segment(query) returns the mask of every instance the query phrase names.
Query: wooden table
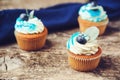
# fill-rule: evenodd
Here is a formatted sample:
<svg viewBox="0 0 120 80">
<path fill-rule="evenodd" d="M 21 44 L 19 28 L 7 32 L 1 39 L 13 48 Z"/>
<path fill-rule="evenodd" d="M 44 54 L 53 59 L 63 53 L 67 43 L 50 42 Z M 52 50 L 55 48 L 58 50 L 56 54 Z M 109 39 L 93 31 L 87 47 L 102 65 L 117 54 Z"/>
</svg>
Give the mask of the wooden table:
<svg viewBox="0 0 120 80">
<path fill-rule="evenodd" d="M 16 43 L 15 43 L 0 47 L 0 79 L 6 79 L 21 80 L 25 79 L 43 80 L 120 80 L 120 21 L 118 20 L 119 21 L 114 21 L 110 22 L 108 27 L 104 35 L 99 37 L 98 40 L 99 43 L 102 48 L 103 52 L 102 58 L 100 63 L 98 67 L 94 70 L 90 72 L 79 72 L 74 70 L 70 68 L 67 61 L 67 57 L 66 42 L 71 35 L 72 34 L 77 31 L 80 29 L 78 27 L 73 29 L 62 31 L 57 32 L 49 34 L 47 38 L 46 44 L 45 44 L 44 48 L 38 51 L 30 51 L 32 52 L 25 51 L 20 49 Z M 78 0 L 52 0 L 48 3 L 44 0 L 34 0 L 17 0 L 19 1 L 11 0 L 10 2 L 1 0 L 0 3 L 0 9 L 7 9 L 22 8 L 39 9 L 39 7 L 45 7 L 60 3 L 71 2 L 78 2 Z M 39 5 L 35 5 L 38 3 L 39 3 Z M 31 4 L 32 6 L 29 5 Z"/>
</svg>

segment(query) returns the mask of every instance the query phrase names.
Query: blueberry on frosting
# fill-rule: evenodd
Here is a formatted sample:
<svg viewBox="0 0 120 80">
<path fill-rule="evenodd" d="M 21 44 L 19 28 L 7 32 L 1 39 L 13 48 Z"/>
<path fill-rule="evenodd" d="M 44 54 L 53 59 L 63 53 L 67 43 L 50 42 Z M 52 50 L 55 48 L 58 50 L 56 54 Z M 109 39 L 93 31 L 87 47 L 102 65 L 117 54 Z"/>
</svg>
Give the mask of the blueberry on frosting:
<svg viewBox="0 0 120 80">
<path fill-rule="evenodd" d="M 96 7 L 97 5 L 97 0 L 89 0 L 90 4 L 92 2 L 93 3 L 93 7 Z"/>
<path fill-rule="evenodd" d="M 88 10 L 98 11 L 99 10 L 97 6 L 99 6 L 97 4 L 97 0 L 89 0 L 88 6 L 89 4 Z"/>
<path fill-rule="evenodd" d="M 88 41 L 85 39 L 85 37 L 84 34 L 80 35 L 76 38 L 77 42 L 81 43 L 79 44 L 84 44 Z"/>
<path fill-rule="evenodd" d="M 80 34 L 76 37 L 76 41 L 81 44 L 85 44 L 89 41 L 93 41 L 94 40 L 98 37 L 99 33 L 99 32 L 98 28 L 97 28 L 93 26 L 93 27 L 88 28 L 85 32 Z"/>
<path fill-rule="evenodd" d="M 28 14 L 23 13 L 21 15 L 20 13 L 20 18 L 23 20 L 27 21 L 29 19 L 27 15 Z"/>
<path fill-rule="evenodd" d="M 96 39 L 98 36 L 99 32 L 98 28 L 94 26 L 93 28 L 91 25 L 91 27 L 86 30 L 86 31 L 82 33 L 78 32 L 76 32 L 73 34 L 72 35 L 67 42 L 67 49 L 72 52 L 76 54 L 83 54 L 88 55 L 95 54 L 98 50 L 98 46 L 100 45 L 97 44 L 97 40 Z"/>
<path fill-rule="evenodd" d="M 15 30 L 21 33 L 28 34 L 38 33 L 41 32 L 39 33 L 43 32 L 44 28 L 44 26 L 41 20 L 35 16 L 34 15 L 34 10 L 29 13 L 28 12 L 27 10 L 25 15 L 25 13 L 19 14 L 21 15 L 17 18 L 15 26 Z"/>
</svg>

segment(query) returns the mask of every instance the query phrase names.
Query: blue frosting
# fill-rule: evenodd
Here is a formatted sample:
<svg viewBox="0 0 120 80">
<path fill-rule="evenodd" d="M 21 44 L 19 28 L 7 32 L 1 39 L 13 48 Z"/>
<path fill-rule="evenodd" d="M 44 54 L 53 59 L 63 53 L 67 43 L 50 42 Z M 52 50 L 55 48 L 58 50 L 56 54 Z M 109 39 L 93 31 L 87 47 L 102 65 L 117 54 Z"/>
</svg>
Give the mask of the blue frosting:
<svg viewBox="0 0 120 80">
<path fill-rule="evenodd" d="M 98 10 L 89 10 L 86 12 L 90 13 L 90 14 L 92 17 L 99 16 L 101 12 Z"/>
<path fill-rule="evenodd" d="M 74 41 L 77 36 L 80 35 L 80 32 L 77 32 L 73 34 L 67 42 L 67 49 L 70 49 L 70 46 L 75 44 L 73 43 L 76 41 Z"/>
<path fill-rule="evenodd" d="M 17 18 L 15 26 L 15 29 L 19 31 L 22 30 L 25 30 L 29 32 L 35 31 L 36 27 L 36 25 L 32 23 L 30 23 L 21 19 L 22 18 Z M 25 31 L 23 31 L 23 32 L 24 32 Z"/>
<path fill-rule="evenodd" d="M 98 22 L 106 19 L 107 17 L 107 15 L 105 11 L 104 11 L 102 6 L 93 6 L 93 3 L 89 3 L 87 4 L 82 6 L 79 11 L 79 14 L 81 17 L 83 19 L 95 22 Z"/>
</svg>

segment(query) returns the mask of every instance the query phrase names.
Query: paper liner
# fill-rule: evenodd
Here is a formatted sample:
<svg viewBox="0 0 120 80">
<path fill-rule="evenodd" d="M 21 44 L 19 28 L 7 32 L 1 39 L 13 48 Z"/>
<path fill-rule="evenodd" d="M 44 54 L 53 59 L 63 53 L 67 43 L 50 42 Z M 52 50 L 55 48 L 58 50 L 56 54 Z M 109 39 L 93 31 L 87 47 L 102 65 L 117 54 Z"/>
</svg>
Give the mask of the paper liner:
<svg viewBox="0 0 120 80">
<path fill-rule="evenodd" d="M 30 51 L 33 50 L 37 50 L 43 47 L 45 43 L 47 34 L 48 32 L 47 33 L 47 29 L 46 27 L 42 33 L 32 34 L 23 34 L 16 31 L 15 32 L 16 39 L 19 47 L 24 50 Z"/>
<path fill-rule="evenodd" d="M 107 17 L 105 20 L 104 20 L 100 22 L 92 22 L 87 20 L 81 19 L 80 15 L 78 18 L 79 28 L 80 26 L 80 32 L 84 32 L 87 28 L 94 26 L 96 26 L 100 31 L 99 35 L 101 35 L 105 32 L 107 25 L 109 21 Z"/>
<path fill-rule="evenodd" d="M 102 51 L 100 47 L 98 48 L 98 52 L 95 53 L 97 54 L 91 55 L 87 56 L 89 55 L 77 55 L 69 51 L 68 52 L 68 62 L 71 67 L 72 68 L 79 71 L 90 71 L 94 69 L 98 66 L 101 56 Z"/>
</svg>

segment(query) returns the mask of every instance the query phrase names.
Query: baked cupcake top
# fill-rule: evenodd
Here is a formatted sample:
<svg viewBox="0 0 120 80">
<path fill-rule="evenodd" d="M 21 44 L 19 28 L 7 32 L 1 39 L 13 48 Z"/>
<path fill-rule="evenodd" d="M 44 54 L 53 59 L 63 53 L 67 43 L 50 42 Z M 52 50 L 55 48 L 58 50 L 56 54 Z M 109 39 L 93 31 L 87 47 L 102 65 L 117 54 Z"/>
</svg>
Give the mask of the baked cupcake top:
<svg viewBox="0 0 120 80">
<path fill-rule="evenodd" d="M 41 20 L 39 19 L 35 16 L 34 15 L 34 11 L 31 11 L 30 14 L 24 14 L 26 13 L 19 14 L 21 15 L 17 18 L 15 26 L 15 30 L 18 32 L 25 34 L 31 34 L 40 33 L 44 31 L 44 26 Z"/>
<path fill-rule="evenodd" d="M 83 33 L 77 32 L 72 35 L 67 42 L 67 49 L 75 54 L 79 54 L 79 55 L 83 54 L 86 55 L 90 55 L 95 54 L 98 50 L 99 45 L 98 44 L 96 38 L 97 38 L 99 34 L 99 30 L 95 27 L 91 27 L 89 28 Z"/>
<path fill-rule="evenodd" d="M 94 22 L 99 22 L 106 19 L 107 17 L 106 11 L 104 11 L 103 7 L 98 5 L 94 2 L 90 2 L 90 3 L 83 5 L 80 9 L 78 13 L 82 19 L 87 20 Z"/>
</svg>

